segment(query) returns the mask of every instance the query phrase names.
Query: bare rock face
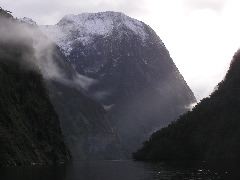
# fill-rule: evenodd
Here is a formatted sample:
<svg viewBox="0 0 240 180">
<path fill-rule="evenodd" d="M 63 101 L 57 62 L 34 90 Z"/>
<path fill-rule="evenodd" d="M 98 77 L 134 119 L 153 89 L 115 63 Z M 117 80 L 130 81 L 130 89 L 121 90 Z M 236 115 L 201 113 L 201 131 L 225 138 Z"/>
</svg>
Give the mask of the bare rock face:
<svg viewBox="0 0 240 180">
<path fill-rule="evenodd" d="M 162 41 L 151 28 L 142 22 L 131 18 L 121 13 L 111 12 L 105 12 L 101 13 L 88 13 L 77 15 L 68 15 L 62 18 L 57 25 L 49 26 L 40 26 L 41 30 L 58 45 L 67 58 L 67 61 L 74 67 L 75 71 L 89 78 L 94 79 L 94 83 L 89 86 L 86 91 L 89 96 L 99 102 L 104 106 L 113 129 L 116 130 L 122 144 L 126 152 L 132 152 L 137 149 L 144 140 L 154 131 L 168 124 L 175 119 L 181 114 L 186 111 L 188 106 L 196 101 L 195 97 L 175 65 Z"/>
</svg>

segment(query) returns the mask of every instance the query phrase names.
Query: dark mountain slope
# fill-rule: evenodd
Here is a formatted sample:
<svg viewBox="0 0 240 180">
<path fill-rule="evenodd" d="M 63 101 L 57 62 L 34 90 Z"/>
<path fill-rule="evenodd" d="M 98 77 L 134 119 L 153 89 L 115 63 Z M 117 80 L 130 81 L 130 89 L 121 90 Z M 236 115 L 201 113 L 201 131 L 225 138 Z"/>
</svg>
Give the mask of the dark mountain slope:
<svg viewBox="0 0 240 180">
<path fill-rule="evenodd" d="M 59 116 L 65 140 L 72 154 L 74 160 L 81 160 L 92 159 L 96 160 L 105 159 L 120 159 L 125 157 L 120 144 L 119 139 L 109 122 L 108 118 L 106 116 L 106 112 L 102 106 L 88 95 L 83 87 L 85 86 L 85 81 L 90 81 L 83 76 L 77 73 L 67 61 L 64 56 L 57 47 L 53 49 L 51 60 L 58 65 L 59 71 L 64 78 L 60 78 L 47 79 L 45 80 L 51 100 Z"/>
<path fill-rule="evenodd" d="M 238 51 L 233 58 L 230 68 L 226 75 L 225 79 L 218 85 L 218 89 L 208 98 L 203 99 L 192 111 L 187 113 L 180 117 L 177 121 L 153 134 L 149 140 L 145 142 L 143 147 L 132 155 L 136 160 L 167 160 L 171 159 L 174 160 L 178 159 L 203 160 L 217 160 L 215 159 L 240 160 L 240 116 L 239 112 L 240 108 L 240 51 Z"/>
<path fill-rule="evenodd" d="M 52 102 L 59 116 L 65 140 L 70 149 L 75 160 L 96 159 L 111 159 L 122 158 L 123 156 L 119 142 L 118 138 L 112 128 L 106 116 L 106 112 L 102 106 L 98 103 L 92 99 L 88 97 L 81 85 L 82 83 L 78 75 L 67 62 L 57 48 L 53 52 L 52 60 L 58 64 L 58 67 L 61 73 L 66 78 L 62 79 L 48 79 L 44 82 L 47 84 L 48 91 Z"/>
<path fill-rule="evenodd" d="M 57 114 L 56 114 L 47 94 L 42 77 L 31 64 L 28 60 L 31 58 L 34 59 L 33 53 L 33 49 L 31 45 L 32 39 L 26 36 L 19 39 L 13 39 L 10 41 L 7 34 L 16 31 L 14 30 L 16 21 L 5 11 L 1 9 L 0 12 L 0 31 L 1 35 L 0 40 L 0 82 L 1 86 L 0 91 L 0 166 L 17 165 L 29 165 L 37 163 L 46 164 L 57 162 L 66 162 L 70 157 L 69 153 L 64 143 Z M 7 35 L 3 37 L 3 32 Z"/>
<path fill-rule="evenodd" d="M 94 101 L 77 89 L 72 87 L 67 86 L 61 83 L 54 81 L 50 81 L 52 82 L 48 82 L 48 87 L 50 94 L 51 99 L 60 118 L 62 127 L 66 142 L 70 149 L 75 160 L 98 159 L 120 159 L 124 157 L 118 138 L 112 128 L 106 116 L 106 113 L 102 106 Z"/>
</svg>

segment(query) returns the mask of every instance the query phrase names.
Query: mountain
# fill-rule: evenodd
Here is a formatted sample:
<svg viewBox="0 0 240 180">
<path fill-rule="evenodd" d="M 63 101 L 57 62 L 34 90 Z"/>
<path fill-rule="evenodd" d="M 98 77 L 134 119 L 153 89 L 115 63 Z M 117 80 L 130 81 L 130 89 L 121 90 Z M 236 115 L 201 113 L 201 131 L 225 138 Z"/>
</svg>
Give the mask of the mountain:
<svg viewBox="0 0 240 180">
<path fill-rule="evenodd" d="M 219 83 L 217 88 L 209 97 L 202 100 L 193 110 L 188 112 L 179 118 L 178 120 L 167 127 L 160 130 L 153 134 L 149 140 L 144 143 L 143 147 L 133 154 L 134 158 L 138 160 L 149 160 L 153 161 L 160 160 L 176 160 L 180 159 L 191 160 L 222 160 L 239 161 L 240 157 L 240 116 L 239 112 L 240 106 L 240 50 L 234 56 L 229 69 L 223 81 Z"/>
<path fill-rule="evenodd" d="M 86 77 L 93 79 L 95 81 L 85 90 L 89 96 L 103 105 L 106 111 L 112 127 L 119 135 L 120 141 L 124 148 L 129 153 L 140 147 L 141 142 L 149 136 L 154 131 L 166 125 L 188 109 L 191 104 L 196 102 L 195 97 L 175 65 L 162 41 L 152 29 L 144 23 L 117 12 L 103 12 L 99 13 L 86 13 L 78 15 L 67 15 L 60 20 L 56 25 L 41 26 L 40 29 L 51 39 L 58 45 L 67 58 L 67 60 L 74 68 L 77 72 Z"/>
<path fill-rule="evenodd" d="M 32 43 L 33 39 L 27 35 L 21 34 L 21 28 L 25 28 L 20 24 L 6 11 L 0 8 L 0 84 L 1 84 L 0 95 L 0 166 L 26 165 L 43 164 L 49 164 L 67 162 L 70 158 L 70 154 L 64 143 L 59 121 L 58 117 L 50 101 L 49 97 L 45 88 L 44 81 L 39 71 L 31 64 L 30 59 L 34 61 L 33 48 Z"/>
<path fill-rule="evenodd" d="M 60 51 L 58 46 L 51 41 L 39 31 L 37 24 L 32 20 L 28 18 L 23 18 L 19 21 L 29 26 L 37 32 L 34 36 L 38 36 L 39 45 L 36 48 L 37 55 L 40 59 L 36 62 L 45 80 L 45 82 L 50 98 L 59 117 L 65 141 L 70 150 L 74 160 L 98 159 L 122 159 L 124 155 L 117 135 L 110 124 L 109 120 L 106 116 L 106 112 L 102 106 L 87 94 L 86 89 L 96 81 L 78 73 L 66 59 L 65 55 Z"/>
<path fill-rule="evenodd" d="M 65 85 L 57 82 L 52 81 L 48 83 L 48 87 L 50 94 L 51 99 L 58 114 L 60 118 L 62 127 L 63 133 L 65 137 L 65 141 L 70 149 L 74 160 L 89 160 L 118 159 L 122 159 L 124 156 L 119 140 L 116 133 L 112 128 L 107 117 L 106 116 L 106 112 L 102 106 L 98 103 L 87 96 L 77 89 Z"/>
<path fill-rule="evenodd" d="M 85 160 L 90 159 L 94 160 L 111 159 L 120 159 L 124 157 L 124 155 L 117 135 L 110 124 L 103 106 L 90 97 L 88 95 L 85 90 L 89 84 L 93 83 L 91 79 L 76 73 L 70 64 L 66 60 L 63 54 L 62 54 L 57 47 L 53 52 L 52 60 L 56 63 L 60 63 L 58 66 L 60 72 L 64 79 L 47 79 L 46 82 L 50 98 L 59 116 L 65 140 L 70 150 L 74 160 Z"/>
</svg>

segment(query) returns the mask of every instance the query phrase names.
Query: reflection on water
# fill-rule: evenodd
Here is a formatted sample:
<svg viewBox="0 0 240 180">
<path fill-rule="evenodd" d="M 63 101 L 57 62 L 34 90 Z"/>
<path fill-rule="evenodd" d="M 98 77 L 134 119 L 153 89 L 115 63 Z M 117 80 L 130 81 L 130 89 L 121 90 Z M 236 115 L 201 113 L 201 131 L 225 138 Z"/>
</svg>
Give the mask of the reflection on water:
<svg viewBox="0 0 240 180">
<path fill-rule="evenodd" d="M 186 164 L 182 163 L 173 163 L 169 164 L 163 163 L 146 163 L 130 161 L 85 161 L 81 162 L 77 162 L 66 165 L 57 166 L 53 167 L 44 167 L 22 168 L 17 167 L 15 168 L 8 168 L 0 169 L 0 179 L 3 180 L 159 180 L 186 180 L 201 180 L 222 179 L 226 180 L 233 179 L 240 179 L 240 177 L 238 177 L 230 170 L 224 169 L 215 169 L 208 167 L 203 163 L 199 165 L 191 163 Z"/>
</svg>

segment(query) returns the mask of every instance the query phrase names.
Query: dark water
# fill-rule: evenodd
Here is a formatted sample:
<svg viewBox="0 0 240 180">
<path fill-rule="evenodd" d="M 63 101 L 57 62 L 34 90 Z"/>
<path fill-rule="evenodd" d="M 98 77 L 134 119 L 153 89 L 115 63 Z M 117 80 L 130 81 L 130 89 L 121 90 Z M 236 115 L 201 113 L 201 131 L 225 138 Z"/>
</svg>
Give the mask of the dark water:
<svg viewBox="0 0 240 180">
<path fill-rule="evenodd" d="M 222 169 L 214 168 L 204 165 L 204 163 L 200 164 L 188 163 L 173 163 L 169 164 L 163 163 L 146 163 L 130 161 L 85 161 L 83 162 L 77 162 L 66 165 L 62 165 L 51 167 L 38 167 L 20 168 L 20 167 L 0 169 L 0 180 L 182 180 L 201 180 L 222 179 L 226 180 L 233 179 L 239 180 L 240 176 L 239 176 L 231 170 L 227 168 Z"/>
</svg>

